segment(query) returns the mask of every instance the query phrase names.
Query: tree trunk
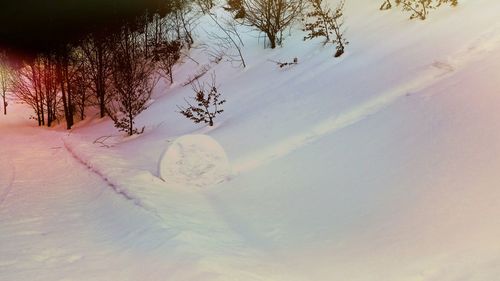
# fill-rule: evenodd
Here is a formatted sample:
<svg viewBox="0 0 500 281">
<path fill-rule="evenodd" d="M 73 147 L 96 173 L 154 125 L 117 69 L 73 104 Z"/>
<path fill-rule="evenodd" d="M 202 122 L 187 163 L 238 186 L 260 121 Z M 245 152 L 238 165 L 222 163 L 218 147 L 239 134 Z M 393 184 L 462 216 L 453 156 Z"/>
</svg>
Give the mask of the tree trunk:
<svg viewBox="0 0 500 281">
<path fill-rule="evenodd" d="M 7 115 L 7 104 L 5 94 L 1 97 L 3 98 L 3 103 L 4 115 Z"/>
<path fill-rule="evenodd" d="M 276 34 L 273 34 L 272 32 L 268 32 L 266 33 L 268 38 L 270 42 L 270 47 L 273 49 L 277 48 L 276 47 Z"/>
<path fill-rule="evenodd" d="M 63 69 L 65 66 L 62 58 L 59 58 L 58 61 L 58 67 L 57 65 L 58 71 L 59 81 L 61 88 L 61 94 L 63 105 L 64 114 L 66 122 L 67 128 L 68 130 L 71 129 L 71 125 L 69 119 L 69 114 L 70 114 L 67 95 L 66 86 L 65 79 L 66 81 L 65 74 L 65 70 Z"/>
<path fill-rule="evenodd" d="M 170 83 L 173 84 L 173 71 L 172 67 L 169 71 L 169 75 Z"/>
<path fill-rule="evenodd" d="M 70 80 L 69 72 L 69 68 L 67 55 L 65 53 L 64 74 L 64 78 L 67 88 L 66 86 L 67 98 L 67 104 L 68 116 L 67 114 L 66 119 L 67 128 L 69 131 L 74 124 L 74 106 L 72 101 L 72 97 L 70 83 L 69 78 Z"/>
<path fill-rule="evenodd" d="M 80 119 L 83 120 L 84 120 L 85 116 L 85 108 L 86 94 L 84 94 L 83 93 L 82 98 L 80 102 L 81 102 L 80 115 Z"/>
<path fill-rule="evenodd" d="M 97 43 L 96 41 L 97 60 L 98 58 L 97 66 L 98 70 L 97 79 L 97 83 L 96 88 L 99 102 L 100 112 L 100 117 L 102 118 L 104 117 L 106 113 L 105 102 L 106 91 L 105 90 L 105 85 L 104 60 L 104 56 L 103 51 L 104 53 L 102 42 L 98 41 Z"/>
<path fill-rule="evenodd" d="M 128 132 L 129 136 L 132 136 L 133 134 L 133 121 L 134 117 L 130 112 L 129 115 L 129 127 Z"/>
</svg>

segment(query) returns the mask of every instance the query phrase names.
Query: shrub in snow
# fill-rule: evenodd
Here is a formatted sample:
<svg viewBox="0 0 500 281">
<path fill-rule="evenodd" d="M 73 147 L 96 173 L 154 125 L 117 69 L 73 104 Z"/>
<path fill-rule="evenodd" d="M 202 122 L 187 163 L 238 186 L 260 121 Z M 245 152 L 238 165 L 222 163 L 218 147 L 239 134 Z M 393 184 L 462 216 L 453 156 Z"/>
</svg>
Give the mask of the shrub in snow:
<svg viewBox="0 0 500 281">
<path fill-rule="evenodd" d="M 403 11 L 411 12 L 410 19 L 417 19 L 424 20 L 428 17 L 429 10 L 435 9 L 439 7 L 444 4 L 448 4 L 452 6 L 458 6 L 458 0 L 394 0 L 395 4 L 402 7 Z M 386 10 L 391 9 L 393 5 L 392 6 L 391 0 L 385 0 L 381 6 L 379 10 Z"/>
<path fill-rule="evenodd" d="M 192 120 L 196 123 L 204 122 L 209 124 L 209 126 L 213 126 L 215 117 L 223 112 L 223 110 L 219 108 L 227 101 L 225 99 L 221 99 L 221 93 L 217 90 L 215 75 L 212 76 L 211 84 L 207 88 L 204 82 L 202 85 L 197 79 L 192 85 L 193 90 L 195 93 L 195 97 L 193 98 L 196 103 L 194 105 L 185 100 L 188 106 L 186 109 L 186 107 L 178 106 L 180 113 L 187 118 Z"/>
<path fill-rule="evenodd" d="M 338 5 L 335 10 L 331 10 L 327 5 L 323 3 L 323 0 L 309 0 L 312 10 L 305 15 L 310 21 L 305 23 L 304 31 L 309 32 L 304 38 L 304 40 L 313 39 L 319 37 L 324 37 L 324 44 L 330 43 L 335 44 L 337 50 L 334 56 L 337 57 L 341 56 L 344 52 L 345 46 L 349 43 L 344 37 L 344 32 L 343 27 L 344 23 L 343 18 L 343 11 L 345 0 L 342 0 Z"/>
<path fill-rule="evenodd" d="M 268 60 L 274 63 L 280 67 L 281 68 L 283 68 L 287 66 L 290 66 L 298 64 L 298 58 L 296 57 L 290 62 L 282 62 L 280 61 Z"/>
</svg>

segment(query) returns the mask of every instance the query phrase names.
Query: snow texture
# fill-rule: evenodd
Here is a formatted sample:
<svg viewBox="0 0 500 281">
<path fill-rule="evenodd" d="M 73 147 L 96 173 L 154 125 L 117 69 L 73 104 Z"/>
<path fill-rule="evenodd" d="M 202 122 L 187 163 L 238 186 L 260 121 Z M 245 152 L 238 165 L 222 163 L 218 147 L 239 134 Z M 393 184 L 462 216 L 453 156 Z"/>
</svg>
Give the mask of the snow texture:
<svg viewBox="0 0 500 281">
<path fill-rule="evenodd" d="M 230 167 L 229 162 L 223 148 L 212 137 L 205 135 L 186 135 L 176 139 L 168 148 L 160 160 L 159 173 L 161 178 L 165 181 L 170 181 L 191 184 L 197 186 L 208 186 L 219 183 L 229 176 L 230 172 Z"/>
<path fill-rule="evenodd" d="M 140 136 L 127 137 L 118 133 L 108 118 L 100 119 L 91 114 L 67 133 L 62 124 L 51 129 L 35 128 L 26 107 L 9 101 L 9 116 L 0 115 L 0 280 L 101 280 L 306 281 L 338 280 L 361 281 L 493 281 L 500 277 L 500 188 L 500 79 L 500 1 L 462 0 L 456 8 L 444 6 L 432 12 L 427 21 L 411 21 L 400 10 L 378 11 L 379 1 L 353 1 L 346 3 L 346 35 L 350 43 L 341 59 L 333 59 L 334 48 L 322 45 L 321 40 L 303 42 L 299 25 L 285 35 L 284 46 L 274 50 L 263 49 L 256 32 L 242 27 L 243 52 L 248 66 L 243 70 L 230 61 L 210 62 L 205 51 L 212 43 L 203 30 L 218 31 L 205 17 L 197 27 L 197 44 L 174 70 L 174 85 L 160 80 L 149 108 L 137 117 L 137 127 L 147 127 Z M 198 71 L 216 72 L 218 88 L 228 102 L 213 128 L 194 123 L 179 114 L 177 107 L 194 94 L 189 86 L 181 86 Z M 288 61 L 297 56 L 299 63 L 283 70 L 270 61 Z"/>
</svg>

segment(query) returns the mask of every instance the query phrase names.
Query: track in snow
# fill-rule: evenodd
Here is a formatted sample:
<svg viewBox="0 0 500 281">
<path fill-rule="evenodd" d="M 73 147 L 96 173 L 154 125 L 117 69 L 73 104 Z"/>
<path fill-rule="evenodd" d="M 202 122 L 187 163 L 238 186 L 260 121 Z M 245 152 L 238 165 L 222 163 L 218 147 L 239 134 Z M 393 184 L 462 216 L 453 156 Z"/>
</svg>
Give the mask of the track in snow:
<svg viewBox="0 0 500 281">
<path fill-rule="evenodd" d="M 15 128 L 9 128 L 9 139 L 0 139 L 0 149 L 3 155 L 11 155 L 12 161 L 5 163 L 9 166 L 0 170 L 0 180 L 8 179 L 6 187 L 0 191 L 0 280 L 121 280 L 125 279 L 140 280 L 141 276 L 149 276 L 153 280 L 169 274 L 171 268 L 152 258 L 160 252 L 168 252 L 162 248 L 173 249 L 169 241 L 177 233 L 172 233 L 164 228 L 156 217 L 117 196 L 102 179 L 91 173 L 62 149 L 52 150 L 58 140 L 55 133 L 32 128 L 33 137 L 17 133 Z"/>
<path fill-rule="evenodd" d="M 359 105 L 352 109 L 326 120 L 320 123 L 307 132 L 290 137 L 273 145 L 269 146 L 264 150 L 259 151 L 252 153 L 249 156 L 239 160 L 233 165 L 233 171 L 239 173 L 252 170 L 275 159 L 283 157 L 304 146 L 319 139 L 324 136 L 352 125 L 380 111 L 394 103 L 400 98 L 422 90 L 453 75 L 457 71 L 464 68 L 471 63 L 485 57 L 497 48 L 500 43 L 500 24 L 498 23 L 482 33 L 472 42 L 468 44 L 450 57 L 443 60 L 436 60 L 428 65 L 429 66 L 413 79 L 406 82 Z"/>
<path fill-rule="evenodd" d="M 9 160 L 5 162 L 10 163 L 7 165 L 11 168 L 6 168 L 11 170 L 11 175 L 8 181 L 4 190 L 0 195 L 0 206 L 2 205 L 11 191 L 16 177 L 16 169 L 14 164 L 10 158 L 7 159 Z"/>
</svg>

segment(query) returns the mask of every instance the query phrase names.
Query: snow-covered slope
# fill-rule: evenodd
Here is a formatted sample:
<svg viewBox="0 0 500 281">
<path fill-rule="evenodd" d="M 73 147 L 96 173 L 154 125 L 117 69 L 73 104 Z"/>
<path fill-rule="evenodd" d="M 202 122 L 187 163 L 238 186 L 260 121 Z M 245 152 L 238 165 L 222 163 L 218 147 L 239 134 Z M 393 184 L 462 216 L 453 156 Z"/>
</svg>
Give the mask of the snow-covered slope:
<svg viewBox="0 0 500 281">
<path fill-rule="evenodd" d="M 323 47 L 320 41 L 303 42 L 301 32 L 294 30 L 283 47 L 275 50 L 263 49 L 253 33 L 244 33 L 246 69 L 236 68 L 227 63 L 211 65 L 227 103 L 214 128 L 193 124 L 177 113 L 177 108 L 193 91 L 181 85 L 208 60 L 202 48 L 194 48 L 190 54 L 199 64 L 187 59 L 175 70 L 175 85 L 159 84 L 151 107 L 137 118 L 138 126 L 147 126 L 144 135 L 126 138 L 116 133 L 109 120 L 88 119 L 68 133 L 57 130 L 43 131 L 17 126 L 18 122 L 0 119 L 0 150 L 9 160 L 0 171 L 0 243 L 0 279 L 81 280 L 261 280 L 495 280 L 500 274 L 500 189 L 500 122 L 500 19 L 500 1 L 461 1 L 457 8 L 444 8 L 434 11 L 426 22 L 410 21 L 398 10 L 379 12 L 377 1 L 350 1 L 345 12 L 349 45 L 344 56 L 334 60 L 332 47 Z M 203 174 L 197 161 L 184 161 L 194 149 L 175 149 L 194 145 L 196 134 L 206 134 L 223 148 L 232 169 L 221 183 L 219 174 L 212 185 L 200 185 L 195 175 L 172 181 L 161 179 L 159 169 L 161 158 L 166 150 L 173 147 L 175 153 L 166 153 L 168 164 L 193 165 L 193 170 Z M 30 151 L 41 161 L 54 162 L 54 168 L 35 175 L 28 172 L 31 156 L 22 156 L 21 151 Z M 35 216 L 51 230 L 52 235 L 20 235 L 28 231 L 43 232 L 44 227 L 24 221 Z M 73 222 L 68 228 L 69 214 L 92 210 L 82 224 Z M 298 65 L 281 69 L 269 60 L 290 61 L 298 57 Z M 65 165 L 74 165 L 75 175 L 60 175 Z M 23 138 L 32 131 L 44 137 Z M 88 208 L 89 194 L 98 196 Z M 20 208 L 18 199 L 33 207 Z M 53 210 L 64 213 L 58 220 L 53 214 Z M 54 198 L 69 202 L 53 205 Z M 30 140 L 37 144 L 26 150 Z M 66 263 L 69 259 L 73 264 L 68 271 Z M 200 40 L 208 40 L 199 31 Z M 43 192 L 32 194 L 31 188 Z M 93 274 L 82 274 L 88 268 Z M 114 217 L 121 225 L 112 224 Z M 124 236 L 120 232 L 137 233 Z"/>
</svg>

